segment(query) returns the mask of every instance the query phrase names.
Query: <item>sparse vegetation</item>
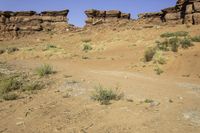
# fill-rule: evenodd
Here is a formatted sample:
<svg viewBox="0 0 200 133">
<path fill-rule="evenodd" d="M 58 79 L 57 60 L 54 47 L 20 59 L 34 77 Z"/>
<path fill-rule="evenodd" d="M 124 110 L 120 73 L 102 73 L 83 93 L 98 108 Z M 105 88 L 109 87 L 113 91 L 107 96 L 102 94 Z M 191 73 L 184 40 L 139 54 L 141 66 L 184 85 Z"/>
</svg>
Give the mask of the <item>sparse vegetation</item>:
<svg viewBox="0 0 200 133">
<path fill-rule="evenodd" d="M 43 64 L 43 65 L 37 68 L 36 69 L 36 73 L 40 76 L 42 77 L 47 75 L 52 74 L 54 73 L 53 68 L 53 67 L 48 64 Z"/>
<path fill-rule="evenodd" d="M 196 42 L 200 42 L 200 35 L 198 36 L 191 37 L 191 41 Z"/>
<path fill-rule="evenodd" d="M 93 49 L 91 45 L 89 43 L 85 43 L 84 45 L 83 43 L 83 51 L 87 52 Z"/>
<path fill-rule="evenodd" d="M 180 41 L 181 47 L 183 48 L 187 48 L 193 46 L 193 45 L 190 39 L 188 38 L 184 38 L 184 39 Z"/>
<path fill-rule="evenodd" d="M 148 62 L 152 60 L 154 55 L 155 55 L 156 51 L 156 48 L 151 47 L 149 48 L 145 51 L 145 53 L 144 58 L 146 62 Z"/>
<path fill-rule="evenodd" d="M 0 95 L 8 93 L 12 91 L 20 89 L 22 85 L 22 83 L 14 78 L 15 77 L 4 77 L 6 78 L 2 78 L 0 81 Z"/>
<path fill-rule="evenodd" d="M 43 84 L 37 81 L 35 81 L 31 83 L 27 83 L 27 84 L 23 86 L 22 91 L 32 91 L 30 92 L 37 90 L 41 90 L 43 88 Z"/>
<path fill-rule="evenodd" d="M 116 90 L 105 88 L 103 86 L 99 85 L 100 86 L 95 87 L 95 90 L 91 97 L 92 99 L 98 101 L 102 104 L 106 105 L 109 104 L 111 100 L 120 100 L 122 97 L 123 96 L 121 92 L 121 94 L 117 92 L 118 90 L 118 88 L 114 89 Z"/>
<path fill-rule="evenodd" d="M 2 97 L 3 99 L 8 101 L 9 100 L 15 100 L 19 98 L 19 96 L 15 93 L 9 92 L 11 93 L 6 93 L 2 95 Z"/>
<path fill-rule="evenodd" d="M 163 55 L 162 51 L 157 50 L 154 56 L 153 55 L 153 59 L 154 63 L 159 64 L 165 64 L 166 62 L 166 60 Z"/>
<path fill-rule="evenodd" d="M 167 32 L 160 35 L 162 38 L 176 37 L 184 37 L 188 36 L 188 32 L 184 31 L 179 31 L 177 32 Z"/>
<path fill-rule="evenodd" d="M 176 37 L 172 38 L 170 38 L 169 41 L 169 46 L 171 47 L 171 51 L 176 52 L 178 52 L 179 42 L 180 40 Z"/>
<path fill-rule="evenodd" d="M 58 47 L 52 44 L 47 44 L 43 50 L 43 51 L 47 51 L 48 50 L 57 48 Z"/>
<path fill-rule="evenodd" d="M 9 54 L 14 52 L 19 51 L 19 49 L 15 47 L 9 47 L 11 48 L 7 48 L 7 53 Z"/>
<path fill-rule="evenodd" d="M 145 99 L 144 102 L 147 103 L 153 103 L 155 101 L 151 99 Z"/>
<path fill-rule="evenodd" d="M 159 75 L 163 73 L 164 71 L 157 65 L 155 69 L 154 69 L 157 75 Z"/>
</svg>

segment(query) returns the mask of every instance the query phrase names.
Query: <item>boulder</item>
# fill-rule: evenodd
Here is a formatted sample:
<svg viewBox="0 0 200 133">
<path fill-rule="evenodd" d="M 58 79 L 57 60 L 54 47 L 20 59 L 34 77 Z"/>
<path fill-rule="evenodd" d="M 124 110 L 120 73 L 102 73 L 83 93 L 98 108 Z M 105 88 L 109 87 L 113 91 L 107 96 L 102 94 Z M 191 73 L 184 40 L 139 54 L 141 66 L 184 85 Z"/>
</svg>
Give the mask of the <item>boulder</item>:
<svg viewBox="0 0 200 133">
<path fill-rule="evenodd" d="M 130 19 L 131 15 L 130 13 L 121 13 L 121 18 L 128 19 Z"/>
<path fill-rule="evenodd" d="M 106 11 L 97 11 L 96 13 L 96 17 L 106 17 Z"/>
<path fill-rule="evenodd" d="M 16 12 L 14 13 L 16 17 L 17 16 L 31 16 L 36 14 L 36 12 L 34 11 L 19 11 L 21 12 Z"/>
<path fill-rule="evenodd" d="M 184 23 L 187 24 L 193 24 L 193 14 L 186 14 L 184 19 Z"/>
<path fill-rule="evenodd" d="M 139 19 L 141 19 L 144 18 L 142 19 L 147 18 L 152 18 L 161 17 L 163 13 L 161 12 L 153 12 L 149 13 L 143 13 L 138 15 Z"/>
<path fill-rule="evenodd" d="M 106 17 L 113 17 L 120 18 L 121 14 L 121 12 L 117 10 L 109 10 L 111 11 L 106 11 Z"/>
<path fill-rule="evenodd" d="M 70 10 L 64 10 L 60 11 L 47 11 L 41 12 L 41 15 L 44 16 L 67 16 L 69 11 Z"/>
<path fill-rule="evenodd" d="M 176 4 L 179 5 L 183 5 L 187 0 L 178 0 Z"/>
<path fill-rule="evenodd" d="M 195 2 L 193 3 L 194 7 L 194 11 L 196 12 L 200 12 L 200 2 Z"/>
<path fill-rule="evenodd" d="M 185 13 L 188 14 L 194 13 L 193 12 L 193 4 L 188 4 L 186 7 Z"/>
<path fill-rule="evenodd" d="M 166 21 L 171 20 L 177 20 L 181 19 L 181 12 L 176 12 L 178 13 L 168 13 L 165 15 L 165 19 Z"/>
<path fill-rule="evenodd" d="M 200 13 L 194 13 L 193 16 L 194 24 L 200 24 Z"/>
<path fill-rule="evenodd" d="M 96 17 L 96 14 L 98 10 L 92 9 L 88 10 L 86 10 L 85 13 L 87 16 L 87 17 L 91 18 L 92 17 Z"/>
<path fill-rule="evenodd" d="M 1 16 L 0 19 L 0 23 L 5 23 L 6 19 L 4 16 Z"/>
<path fill-rule="evenodd" d="M 7 17 L 14 16 L 16 14 L 14 12 L 10 11 L 4 11 L 3 14 L 6 18 Z"/>
</svg>

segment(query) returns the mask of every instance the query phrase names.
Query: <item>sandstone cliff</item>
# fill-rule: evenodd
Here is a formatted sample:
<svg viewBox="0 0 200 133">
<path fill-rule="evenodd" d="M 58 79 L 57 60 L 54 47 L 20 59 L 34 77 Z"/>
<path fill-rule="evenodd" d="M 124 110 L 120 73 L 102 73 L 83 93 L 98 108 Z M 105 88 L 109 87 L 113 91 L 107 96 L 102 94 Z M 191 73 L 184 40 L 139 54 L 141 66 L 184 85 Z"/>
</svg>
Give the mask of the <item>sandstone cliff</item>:
<svg viewBox="0 0 200 133">
<path fill-rule="evenodd" d="M 6 11 L 0 11 L 0 36 L 4 38 L 21 36 L 21 35 L 34 33 L 40 31 L 54 31 L 59 30 L 57 31 L 65 30 L 65 29 L 67 25 L 67 15 L 69 11 L 70 10 L 65 10 L 61 11 L 46 11 L 39 13 L 37 13 L 33 11 L 22 11 L 18 12 Z"/>
<path fill-rule="evenodd" d="M 88 10 L 86 10 L 85 13 L 87 16 L 88 17 L 86 21 L 84 22 L 86 22 L 86 26 L 101 24 L 106 23 L 111 23 L 119 21 L 123 21 L 126 20 L 124 21 L 130 20 L 131 15 L 129 14 L 131 13 L 122 13 L 121 11 L 115 10 L 103 11 L 92 9 Z"/>
</svg>

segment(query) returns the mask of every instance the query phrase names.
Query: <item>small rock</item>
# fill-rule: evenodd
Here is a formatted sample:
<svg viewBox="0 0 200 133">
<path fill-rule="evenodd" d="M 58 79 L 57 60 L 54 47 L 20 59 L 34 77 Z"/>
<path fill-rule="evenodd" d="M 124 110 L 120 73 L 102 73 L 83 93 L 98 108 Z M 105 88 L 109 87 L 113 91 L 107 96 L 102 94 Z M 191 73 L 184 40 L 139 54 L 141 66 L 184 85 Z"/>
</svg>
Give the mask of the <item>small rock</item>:
<svg viewBox="0 0 200 133">
<path fill-rule="evenodd" d="M 134 100 L 127 98 L 129 99 L 126 99 L 127 102 L 134 102 Z"/>
<path fill-rule="evenodd" d="M 24 122 L 22 120 L 21 122 L 17 122 L 16 124 L 17 126 L 24 125 Z"/>
<path fill-rule="evenodd" d="M 183 100 L 183 97 L 179 97 L 180 100 Z"/>
<path fill-rule="evenodd" d="M 171 99 L 168 100 L 170 101 L 168 102 L 173 103 L 173 100 Z"/>
<path fill-rule="evenodd" d="M 159 106 L 160 104 L 160 102 L 154 101 L 150 103 L 150 107 Z"/>
</svg>

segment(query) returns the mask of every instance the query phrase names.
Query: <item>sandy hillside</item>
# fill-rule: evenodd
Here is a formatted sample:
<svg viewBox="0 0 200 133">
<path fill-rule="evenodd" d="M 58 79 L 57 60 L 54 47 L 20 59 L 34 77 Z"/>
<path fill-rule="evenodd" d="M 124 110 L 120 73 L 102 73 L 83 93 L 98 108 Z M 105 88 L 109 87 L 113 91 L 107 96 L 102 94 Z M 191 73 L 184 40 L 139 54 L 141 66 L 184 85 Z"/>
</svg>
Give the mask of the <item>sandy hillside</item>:
<svg viewBox="0 0 200 133">
<path fill-rule="evenodd" d="M 167 51 L 163 53 L 166 63 L 158 65 L 152 61 L 148 62 L 144 62 L 144 54 L 145 50 L 156 45 L 155 41 L 163 41 L 160 35 L 167 32 L 186 31 L 191 36 L 200 35 L 200 26 L 193 26 L 180 25 L 175 27 L 169 26 L 152 27 L 131 29 L 125 28 L 113 29 L 99 28 L 95 29 L 81 30 L 77 32 L 70 32 L 62 34 L 48 33 L 42 33 L 29 36 L 18 39 L 5 41 L 0 41 L 0 48 L 4 49 L 16 47 L 18 51 L 0 54 L 0 73 L 11 75 L 16 72 L 21 76 L 24 74 L 30 76 L 30 81 L 39 80 L 45 83 L 44 88 L 33 93 L 18 92 L 20 95 L 17 100 L 1 100 L 0 105 L 0 133 L 48 133 L 52 132 L 67 133 L 159 133 L 200 133 L 200 42 L 193 42 L 193 46 L 186 49 L 179 48 L 178 52 Z M 92 100 L 91 97 L 95 89 L 99 84 L 106 88 L 116 88 L 124 95 L 118 100 L 111 100 L 109 105 L 102 105 L 97 101 Z M 48 64 L 54 67 L 55 73 L 43 77 L 39 77 L 34 70 L 42 64 Z M 159 66 L 163 73 L 159 75 L 154 70 Z M 83 50 L 85 45 L 89 45 L 88 50 Z"/>
</svg>

